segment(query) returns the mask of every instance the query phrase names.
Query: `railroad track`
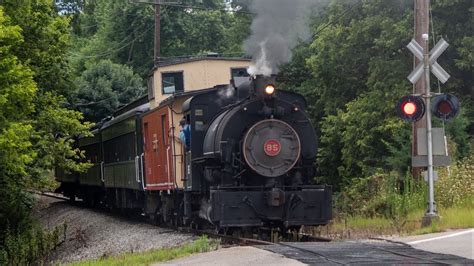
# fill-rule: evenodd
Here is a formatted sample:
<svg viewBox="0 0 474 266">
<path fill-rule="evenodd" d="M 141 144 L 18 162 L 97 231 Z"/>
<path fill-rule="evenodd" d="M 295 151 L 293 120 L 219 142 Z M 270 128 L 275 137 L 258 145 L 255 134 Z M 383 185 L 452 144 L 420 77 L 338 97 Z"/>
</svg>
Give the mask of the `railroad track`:
<svg viewBox="0 0 474 266">
<path fill-rule="evenodd" d="M 66 201 L 69 201 L 69 198 L 64 196 L 61 194 L 50 192 L 41 192 L 33 190 L 26 190 L 30 193 L 42 196 L 58 199 Z"/>
<path fill-rule="evenodd" d="M 65 197 L 60 194 L 49 192 L 40 192 L 32 191 L 32 193 L 39 195 L 48 197 L 62 200 L 67 201 L 69 201 L 69 198 Z"/>
<path fill-rule="evenodd" d="M 254 245 L 258 246 L 265 245 L 272 245 L 274 244 L 285 243 L 280 241 L 276 242 L 261 240 L 259 239 L 242 237 L 230 235 L 216 233 L 210 230 L 192 230 L 188 232 L 190 232 L 199 235 L 206 235 L 213 238 L 220 238 L 227 241 L 235 243 L 239 243 L 241 245 Z M 301 240 L 296 242 L 328 242 L 333 241 L 328 238 L 312 236 L 304 234 L 302 234 L 297 238 Z"/>
<path fill-rule="evenodd" d="M 317 265 L 321 264 L 330 265 L 373 264 L 434 264 L 438 265 L 465 264 L 466 260 L 452 256 L 441 254 L 435 254 L 415 249 L 408 245 L 403 243 L 398 243 L 386 242 L 390 245 L 380 245 L 357 242 L 349 243 L 344 242 L 324 243 L 320 242 L 329 242 L 331 239 L 314 237 L 314 241 L 304 242 L 273 242 L 232 236 L 215 233 L 203 230 L 198 230 L 194 233 L 201 235 L 206 235 L 213 238 L 220 238 L 235 244 L 255 246 L 270 251 L 274 252 L 310 265 Z"/>
<path fill-rule="evenodd" d="M 311 265 L 318 265 L 323 264 L 328 265 L 358 265 L 362 264 L 383 265 L 417 264 L 446 265 L 459 265 L 463 264 L 472 265 L 474 261 L 464 258 L 451 255 L 432 253 L 414 248 L 406 244 L 383 241 L 374 241 L 366 240 L 364 241 L 351 241 L 324 243 L 275 243 L 272 245 L 264 246 L 263 249 L 280 254 L 286 257 Z"/>
</svg>

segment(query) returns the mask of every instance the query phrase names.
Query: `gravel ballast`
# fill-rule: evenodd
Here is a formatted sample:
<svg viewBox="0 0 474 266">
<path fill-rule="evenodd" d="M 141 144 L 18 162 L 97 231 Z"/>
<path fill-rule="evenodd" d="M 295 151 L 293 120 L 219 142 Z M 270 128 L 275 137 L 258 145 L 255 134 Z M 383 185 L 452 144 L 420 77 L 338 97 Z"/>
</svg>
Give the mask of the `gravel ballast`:
<svg viewBox="0 0 474 266">
<path fill-rule="evenodd" d="M 95 259 L 127 252 L 141 252 L 149 250 L 179 246 L 193 241 L 197 238 L 192 235 L 174 231 L 167 228 L 162 228 L 143 222 L 125 218 L 102 210 L 91 209 L 83 207 L 78 204 L 72 205 L 62 200 L 52 198 L 43 196 L 38 196 L 38 202 L 35 208 L 34 215 L 45 229 L 52 230 L 58 225 L 62 230 L 64 222 L 67 226 L 65 242 L 57 247 L 51 257 L 51 262 L 57 262 L 64 263 L 90 259 Z"/>
</svg>

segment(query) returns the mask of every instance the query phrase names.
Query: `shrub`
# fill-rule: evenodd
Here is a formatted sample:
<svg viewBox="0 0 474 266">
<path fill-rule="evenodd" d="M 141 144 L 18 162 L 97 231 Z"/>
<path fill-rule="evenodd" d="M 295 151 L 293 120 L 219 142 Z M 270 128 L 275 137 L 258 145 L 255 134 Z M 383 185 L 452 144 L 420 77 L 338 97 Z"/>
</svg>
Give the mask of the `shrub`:
<svg viewBox="0 0 474 266">
<path fill-rule="evenodd" d="M 39 226 L 35 225 L 29 230 L 21 232 L 20 231 L 14 232 L 7 227 L 4 237 L 4 243 L 0 247 L 0 265 L 22 265 L 41 264 L 45 262 L 51 253 L 63 240 L 60 240 L 61 233 L 65 236 L 64 232 L 60 232 L 67 229 L 65 226 L 61 227 L 56 227 L 51 231 L 45 231 Z"/>
<path fill-rule="evenodd" d="M 435 199 L 438 206 L 446 208 L 454 206 L 463 207 L 468 207 L 473 208 L 474 206 L 474 165 L 474 154 L 461 160 L 449 168 L 450 169 L 444 168 L 439 170 L 439 178 L 435 185 Z"/>
<path fill-rule="evenodd" d="M 406 215 L 408 210 L 422 207 L 425 195 L 424 191 L 426 186 L 420 181 L 416 181 L 407 174 L 404 178 L 400 176 L 395 172 L 386 173 L 388 172 L 379 171 L 379 173 L 368 177 L 353 179 L 350 184 L 345 187 L 340 194 L 336 196 L 336 212 L 346 215 L 359 215 L 367 217 L 380 217 L 393 218 L 398 215 L 402 214 Z"/>
</svg>

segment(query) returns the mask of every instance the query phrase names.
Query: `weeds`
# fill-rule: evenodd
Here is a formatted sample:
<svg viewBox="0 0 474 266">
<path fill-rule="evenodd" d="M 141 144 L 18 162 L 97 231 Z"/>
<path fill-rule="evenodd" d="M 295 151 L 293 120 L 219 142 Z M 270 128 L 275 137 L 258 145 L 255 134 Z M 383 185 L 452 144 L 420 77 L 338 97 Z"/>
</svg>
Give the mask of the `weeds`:
<svg viewBox="0 0 474 266">
<path fill-rule="evenodd" d="M 65 232 L 60 231 L 65 230 L 66 226 L 56 227 L 51 231 L 45 231 L 38 226 L 34 226 L 31 230 L 24 232 L 12 232 L 8 226 L 5 233 L 5 239 L 3 244 L 0 248 L 0 265 L 18 265 L 41 264 L 46 262 L 52 251 L 59 245 L 65 241 L 65 239 L 61 239 L 61 235 L 65 236 Z"/>
<path fill-rule="evenodd" d="M 196 253 L 200 253 L 215 250 L 219 245 L 219 241 L 212 239 L 208 239 L 205 235 L 192 243 L 180 247 L 163 249 L 145 252 L 143 253 L 128 253 L 113 257 L 106 257 L 96 260 L 79 262 L 71 265 L 76 266 L 96 266 L 105 265 L 110 266 L 117 265 L 146 265 L 157 262 L 166 261 Z"/>
<path fill-rule="evenodd" d="M 427 228 L 421 228 L 421 219 L 426 211 L 427 203 L 427 183 L 423 180 L 414 180 L 409 173 L 402 177 L 396 173 L 380 171 L 376 174 L 365 178 L 353 179 L 352 183 L 346 186 L 341 193 L 335 196 L 335 219 L 331 224 L 319 230 L 318 234 L 325 233 L 336 238 L 359 235 L 363 237 L 386 234 L 423 233 L 435 232 L 451 228 L 463 228 L 474 227 L 474 218 L 472 214 L 474 207 L 474 156 L 471 156 L 450 167 L 449 171 L 445 168 L 438 169 L 439 173 L 439 179 L 435 184 L 435 199 L 441 219 Z"/>
<path fill-rule="evenodd" d="M 446 207 L 457 206 L 463 206 L 470 207 L 474 206 L 474 156 L 470 156 L 462 160 L 450 168 L 449 171 L 445 168 L 439 170 L 439 179 L 436 183 L 436 193 L 435 195 L 438 206 Z"/>
<path fill-rule="evenodd" d="M 81 227 L 79 226 L 80 227 L 76 227 L 74 231 L 74 238 L 78 243 L 80 246 L 81 247 L 87 247 L 88 240 L 89 240 L 87 235 L 85 231 L 86 230 Z"/>
</svg>

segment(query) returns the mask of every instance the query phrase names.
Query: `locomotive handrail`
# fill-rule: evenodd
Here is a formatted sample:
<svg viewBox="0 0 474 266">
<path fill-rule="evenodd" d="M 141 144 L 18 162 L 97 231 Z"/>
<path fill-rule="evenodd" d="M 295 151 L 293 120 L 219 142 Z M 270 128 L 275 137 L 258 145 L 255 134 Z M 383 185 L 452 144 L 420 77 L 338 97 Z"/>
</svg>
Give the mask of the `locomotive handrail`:
<svg viewBox="0 0 474 266">
<path fill-rule="evenodd" d="M 138 154 L 135 158 L 135 171 L 136 179 L 137 183 L 141 182 L 139 180 L 139 158 Z"/>
<path fill-rule="evenodd" d="M 141 175 L 141 179 L 142 189 L 145 190 L 144 179 L 144 171 L 143 162 L 144 154 L 143 152 L 140 156 L 140 163 Z"/>
<path fill-rule="evenodd" d="M 101 176 L 101 180 L 104 184 L 105 183 L 104 168 L 104 162 L 103 160 L 100 164 Z"/>
<path fill-rule="evenodd" d="M 166 161 L 167 159 L 166 163 L 167 167 L 168 183 L 171 183 L 170 176 L 171 175 L 169 169 L 170 171 L 170 158 L 169 151 L 171 147 L 169 145 L 166 150 Z"/>
</svg>

